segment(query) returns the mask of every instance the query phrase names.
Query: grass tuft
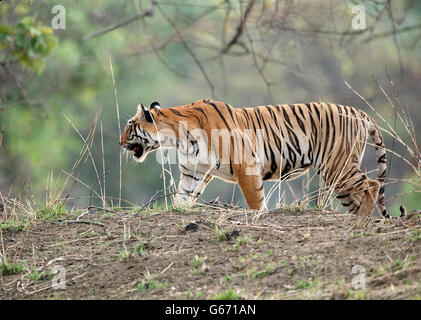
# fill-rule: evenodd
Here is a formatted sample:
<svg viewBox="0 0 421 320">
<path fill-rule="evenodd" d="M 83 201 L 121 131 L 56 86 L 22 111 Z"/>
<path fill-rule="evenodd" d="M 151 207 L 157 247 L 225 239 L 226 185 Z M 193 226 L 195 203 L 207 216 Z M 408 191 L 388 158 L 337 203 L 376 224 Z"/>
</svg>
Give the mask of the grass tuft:
<svg viewBox="0 0 421 320">
<path fill-rule="evenodd" d="M 233 289 L 228 289 L 228 290 L 220 292 L 216 294 L 211 298 L 214 300 L 236 300 L 240 299 L 240 294 L 235 292 Z"/>
</svg>

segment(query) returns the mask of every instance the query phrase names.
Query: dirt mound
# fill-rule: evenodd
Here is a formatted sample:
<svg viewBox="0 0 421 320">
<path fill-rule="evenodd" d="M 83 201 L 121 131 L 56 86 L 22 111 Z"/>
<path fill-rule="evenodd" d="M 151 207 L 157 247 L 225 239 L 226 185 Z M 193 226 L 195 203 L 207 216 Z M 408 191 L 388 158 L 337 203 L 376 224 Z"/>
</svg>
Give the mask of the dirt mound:
<svg viewBox="0 0 421 320">
<path fill-rule="evenodd" d="M 311 211 L 275 211 L 264 214 L 257 218 L 240 210 L 206 208 L 173 212 L 149 210 L 137 216 L 100 211 L 83 217 L 81 221 L 75 222 L 75 217 L 70 215 L 60 220 L 36 220 L 27 229 L 2 228 L 4 250 L 9 262 L 0 274 L 0 299 L 238 299 L 411 299 L 421 297 L 421 225 L 407 220 L 379 221 L 358 218 L 354 215 Z"/>
</svg>

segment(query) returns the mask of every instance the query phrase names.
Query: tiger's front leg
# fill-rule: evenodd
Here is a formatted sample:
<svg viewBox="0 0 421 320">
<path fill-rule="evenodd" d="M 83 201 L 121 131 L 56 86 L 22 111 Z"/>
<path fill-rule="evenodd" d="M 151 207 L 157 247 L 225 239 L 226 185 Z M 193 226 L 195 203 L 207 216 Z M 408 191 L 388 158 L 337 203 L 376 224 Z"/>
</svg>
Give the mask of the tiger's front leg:
<svg viewBox="0 0 421 320">
<path fill-rule="evenodd" d="M 180 207 L 188 205 L 192 205 L 196 202 L 197 198 L 201 195 L 205 188 L 212 179 L 211 175 L 201 173 L 192 171 L 189 171 L 184 168 L 180 167 L 181 172 L 179 185 L 177 193 L 174 199 L 174 207 Z"/>
</svg>

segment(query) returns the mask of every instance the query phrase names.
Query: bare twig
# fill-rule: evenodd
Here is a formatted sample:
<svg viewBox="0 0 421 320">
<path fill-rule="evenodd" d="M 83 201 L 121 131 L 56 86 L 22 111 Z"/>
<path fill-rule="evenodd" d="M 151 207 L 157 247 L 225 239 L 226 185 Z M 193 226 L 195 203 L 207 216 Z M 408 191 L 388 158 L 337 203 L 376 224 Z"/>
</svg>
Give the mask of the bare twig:
<svg viewBox="0 0 421 320">
<path fill-rule="evenodd" d="M 77 223 L 93 225 L 102 226 L 100 227 L 106 228 L 106 226 L 104 224 L 97 222 L 85 220 L 66 220 L 58 223 L 67 224 L 77 224 Z"/>
<path fill-rule="evenodd" d="M 157 5 L 158 10 L 160 11 L 162 15 L 173 28 L 176 32 L 177 35 L 186 51 L 188 52 L 196 64 L 199 68 L 209 87 L 210 88 L 212 97 L 215 97 L 215 88 L 204 67 L 200 60 L 194 52 L 187 43 L 184 37 L 175 24 L 168 16 L 160 7 L 161 6 Z"/>
<path fill-rule="evenodd" d="M 115 98 L 115 103 L 117 115 L 119 133 L 119 137 L 121 134 L 120 115 L 119 108 L 117 92 L 115 79 L 113 69 L 111 57 L 109 54 L 109 62 L 113 85 Z M 120 150 L 119 157 L 119 199 L 118 204 L 119 208 L 121 206 L 122 186 L 122 155 Z"/>
<path fill-rule="evenodd" d="M 228 53 L 232 46 L 237 43 L 239 39 L 243 33 L 245 25 L 255 3 L 255 0 L 251 0 L 248 4 L 245 11 L 243 16 L 241 17 L 235 34 L 225 47 L 221 50 L 221 54 L 225 54 Z"/>
<path fill-rule="evenodd" d="M 88 142 L 87 141 L 79 131 L 70 118 L 65 114 L 63 114 L 66 119 L 72 126 L 78 134 L 84 143 L 87 149 L 89 155 L 91 159 L 97 179 L 97 182 L 100 189 L 101 196 L 103 196 L 102 191 L 104 190 L 102 190 L 100 177 L 96 166 L 95 161 L 91 152 L 91 147 L 90 147 Z M 100 112 L 100 109 L 97 113 L 98 116 Z"/>
<path fill-rule="evenodd" d="M 152 2 L 151 8 L 148 10 L 132 17 L 124 20 L 120 22 L 114 24 L 100 31 L 94 33 L 85 37 L 84 39 L 85 41 L 102 35 L 108 33 L 121 27 L 129 24 L 141 18 L 153 16 L 155 2 Z"/>
</svg>

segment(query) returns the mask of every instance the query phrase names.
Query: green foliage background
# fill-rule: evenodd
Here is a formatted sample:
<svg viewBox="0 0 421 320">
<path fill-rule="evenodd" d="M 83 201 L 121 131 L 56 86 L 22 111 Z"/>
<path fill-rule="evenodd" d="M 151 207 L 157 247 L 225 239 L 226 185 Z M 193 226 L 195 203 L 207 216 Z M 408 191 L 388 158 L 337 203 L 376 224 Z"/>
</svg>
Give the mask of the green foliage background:
<svg viewBox="0 0 421 320">
<path fill-rule="evenodd" d="M 2 131 L 0 151 L 0 191 L 5 194 L 19 195 L 25 183 L 37 197 L 43 197 L 48 173 L 53 170 L 56 177 L 62 169 L 68 171 L 76 159 L 83 143 L 64 116 L 68 116 L 82 133 L 86 136 L 98 109 L 102 110 L 100 119 L 104 135 L 107 196 L 119 196 L 119 135 L 109 58 L 113 60 L 122 125 L 134 114 L 139 101 L 147 105 L 157 99 L 163 107 L 190 103 L 201 98 L 217 98 L 238 107 L 276 103 L 294 103 L 322 100 L 328 102 L 358 106 L 372 114 L 363 102 L 344 84 L 344 79 L 393 124 L 394 112 L 371 78 L 371 73 L 394 96 L 385 69 L 399 88 L 399 99 L 411 114 L 414 125 L 418 128 L 421 121 L 419 108 L 421 71 L 421 29 L 381 37 L 369 37 L 390 30 L 391 22 L 385 13 L 370 32 L 350 37 L 312 33 L 289 32 L 267 27 L 263 33 L 252 25 L 262 21 L 257 12 L 265 7 L 272 8 L 278 5 L 278 1 L 258 1 L 246 31 L 240 39 L 251 50 L 261 54 L 271 53 L 271 59 L 260 74 L 250 53 L 246 54 L 240 45 L 236 45 L 221 59 L 219 53 L 224 44 L 235 35 L 240 18 L 246 4 L 235 1 L 176 1 L 158 2 L 162 11 L 174 20 L 183 37 L 200 61 L 215 88 L 214 97 L 198 66 L 161 11 L 155 8 L 152 16 L 144 18 L 100 36 L 86 39 L 89 35 L 150 8 L 150 1 L 63 1 L 66 10 L 66 30 L 51 30 L 52 8 L 56 1 L 0 1 L 0 82 L 0 127 Z M 379 7 L 372 1 L 346 1 L 333 12 L 329 12 L 322 1 L 296 1 L 297 13 L 291 14 L 283 23 L 290 29 L 307 30 L 310 24 L 319 29 L 347 30 L 353 17 L 351 10 L 352 5 L 366 3 L 369 25 L 374 22 Z M 144 164 L 135 164 L 130 159 L 123 163 L 123 198 L 136 203 L 146 202 L 157 189 L 162 189 L 161 168 L 152 154 Z M 392 1 L 394 15 L 403 18 L 397 29 L 415 25 L 421 21 L 421 5 L 418 1 L 405 11 L 411 1 Z M 217 195 L 226 200 L 231 200 L 233 185 L 214 181 L 205 193 L 204 198 L 213 198 Z M 415 174 L 397 158 L 393 158 L 390 178 L 418 178 Z M 92 167 L 88 162 L 80 178 L 91 187 L 97 182 Z M 398 199 L 412 209 L 421 206 L 416 193 Z M 98 166 L 102 163 L 100 134 L 98 129 L 93 153 Z M 369 170 L 376 168 L 373 149 L 368 147 L 365 165 Z M 393 184 L 387 187 L 387 195 L 407 190 L 409 185 Z M 75 198 L 87 196 L 90 190 L 78 184 L 73 194 Z M 402 147 L 395 143 L 395 152 L 407 155 Z M 2 66 L 11 61 L 9 76 Z M 271 21 L 278 24 L 283 21 L 278 14 Z M 237 189 L 234 200 L 244 203 Z M 386 143 L 390 148 L 394 141 L 386 136 Z M 302 185 L 298 182 L 292 185 L 299 192 Z M 404 135 L 404 129 L 398 123 L 397 131 Z M 25 89 L 18 88 L 12 74 Z M 257 65 L 263 66 L 264 60 L 258 59 Z M 269 91 L 264 79 L 271 83 Z M 305 8 L 301 17 L 299 8 Z M 227 16 L 228 5 L 232 8 Z"/>
</svg>

